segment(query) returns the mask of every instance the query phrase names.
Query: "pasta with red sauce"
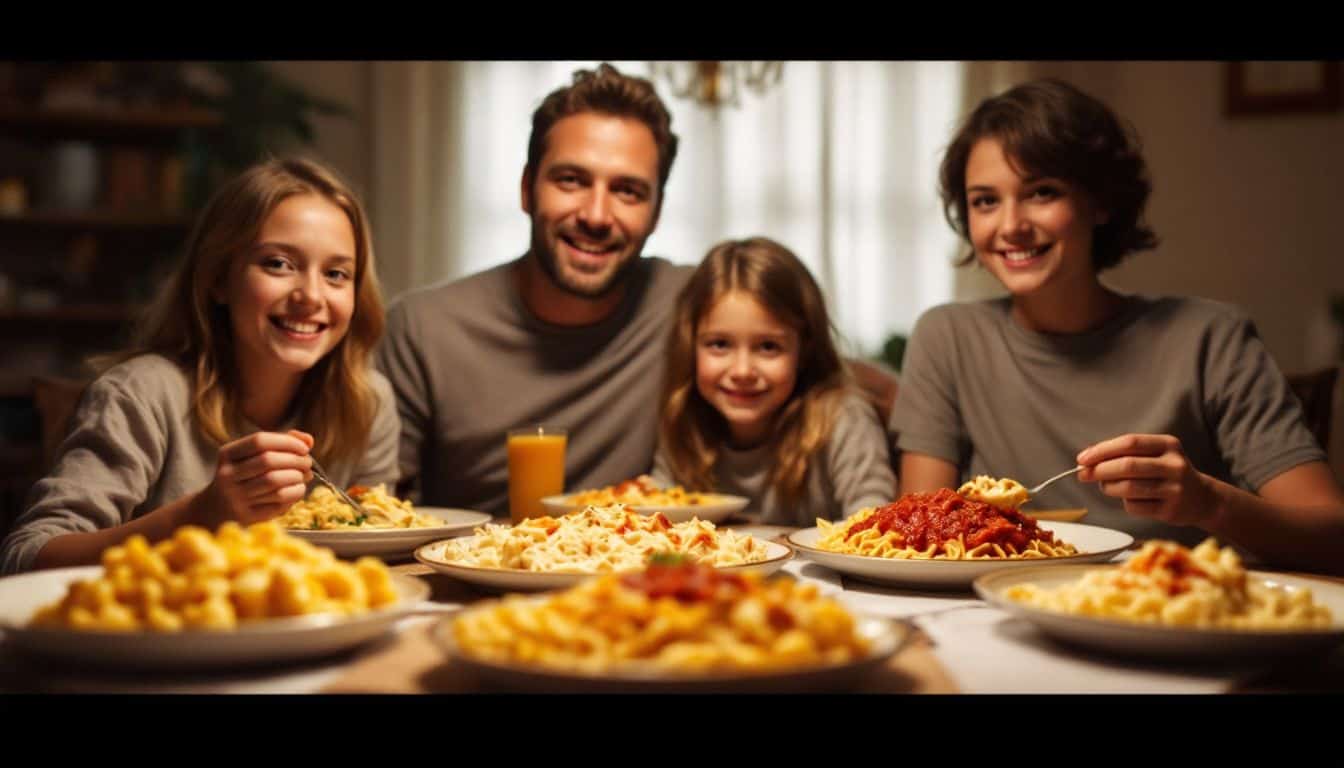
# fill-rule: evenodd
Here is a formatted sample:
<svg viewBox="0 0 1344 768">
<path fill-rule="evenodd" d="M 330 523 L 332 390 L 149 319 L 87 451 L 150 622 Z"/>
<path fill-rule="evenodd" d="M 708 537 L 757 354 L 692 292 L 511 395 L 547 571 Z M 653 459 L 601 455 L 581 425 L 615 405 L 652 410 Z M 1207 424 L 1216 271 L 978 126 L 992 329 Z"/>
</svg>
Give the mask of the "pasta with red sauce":
<svg viewBox="0 0 1344 768">
<path fill-rule="evenodd" d="M 941 489 L 933 493 L 912 493 L 884 506 L 863 509 L 839 523 L 817 520 L 821 535 L 818 548 L 841 553 L 898 559 L 1045 558 L 1077 555 L 1077 549 L 1041 527 L 1035 520 L 1014 508 L 1001 509 L 987 503 L 967 498 L 949 489 Z"/>
</svg>

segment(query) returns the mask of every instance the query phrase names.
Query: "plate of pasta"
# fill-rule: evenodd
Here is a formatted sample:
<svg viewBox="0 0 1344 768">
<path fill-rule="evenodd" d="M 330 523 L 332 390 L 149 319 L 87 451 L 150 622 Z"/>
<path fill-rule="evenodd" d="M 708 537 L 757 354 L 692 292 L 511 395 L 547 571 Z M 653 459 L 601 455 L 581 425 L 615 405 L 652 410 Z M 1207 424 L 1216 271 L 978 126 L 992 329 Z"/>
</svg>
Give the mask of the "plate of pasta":
<svg viewBox="0 0 1344 768">
<path fill-rule="evenodd" d="M 818 526 L 793 532 L 787 538 L 805 557 L 847 575 L 877 583 L 941 589 L 969 589 L 974 579 L 990 571 L 1048 563 L 1070 564 L 1110 560 L 1133 544 L 1133 537 L 1123 532 L 1090 525 L 1053 521 L 1038 521 L 1012 508 L 1004 509 L 944 489 L 931 494 L 907 494 L 886 506 L 864 509 L 837 523 L 818 519 Z"/>
<path fill-rule="evenodd" d="M 552 515 L 561 515 L 580 510 L 588 506 L 611 506 L 619 503 L 646 515 L 661 514 L 674 524 L 696 518 L 717 524 L 746 508 L 750 502 L 748 498 L 733 495 L 687 491 L 680 486 L 661 487 L 649 476 L 643 475 L 636 478 L 600 488 L 576 491 L 541 499 L 544 508 Z"/>
<path fill-rule="evenodd" d="M 753 692 L 843 691 L 855 688 L 902 647 L 909 634 L 906 625 L 853 615 L 838 602 L 820 595 L 814 585 L 716 569 L 674 558 L 656 559 L 646 570 L 601 576 L 548 596 L 511 595 L 474 606 L 437 624 L 432 635 L 451 661 L 490 687 L 534 691 L 629 692 Z"/>
<path fill-rule="evenodd" d="M 372 486 L 353 486 L 347 491 L 369 514 L 363 517 L 324 486 L 316 486 L 307 498 L 295 504 L 276 521 L 292 535 L 316 545 L 328 547 L 341 557 L 373 556 L 386 558 L 409 557 L 415 548 L 426 543 L 464 534 L 491 519 L 490 514 L 471 510 L 433 507 L 414 507 L 410 501 L 400 499 L 388 493 L 382 485 Z"/>
<path fill-rule="evenodd" d="M 655 554 L 676 554 L 715 568 L 766 574 L 776 571 L 794 555 L 790 547 L 726 529 L 719 529 L 704 519 L 673 523 L 660 514 L 642 515 L 619 504 L 609 507 L 590 507 L 558 517 L 531 518 L 513 526 L 490 524 L 477 528 L 473 535 L 426 544 L 415 551 L 416 560 L 448 575 L 491 590 L 537 591 L 568 587 L 597 574 L 642 570 Z"/>
<path fill-rule="evenodd" d="M 138 535 L 103 552 L 102 565 L 37 571 L 0 579 L 0 630 L 6 643 L 20 651 L 72 663 L 151 669 L 219 668 L 317 658 L 348 650 L 385 635 L 400 618 L 426 610 L 429 586 L 415 577 L 391 573 L 382 562 L 370 557 L 353 562 L 339 561 L 332 553 L 286 535 L 280 527 L 269 521 L 246 528 L 228 522 L 215 534 L 190 526 L 178 529 L 170 539 L 151 545 Z"/>
<path fill-rule="evenodd" d="M 1169 541 L 1151 540 L 1122 565 L 1033 568 L 984 575 L 974 582 L 975 592 L 987 602 L 1029 622 L 1046 635 L 1067 644 L 1117 655 L 1208 661 L 1318 652 L 1344 643 L 1344 584 L 1322 578 L 1245 569 L 1235 551 L 1209 539 L 1192 549 Z"/>
</svg>

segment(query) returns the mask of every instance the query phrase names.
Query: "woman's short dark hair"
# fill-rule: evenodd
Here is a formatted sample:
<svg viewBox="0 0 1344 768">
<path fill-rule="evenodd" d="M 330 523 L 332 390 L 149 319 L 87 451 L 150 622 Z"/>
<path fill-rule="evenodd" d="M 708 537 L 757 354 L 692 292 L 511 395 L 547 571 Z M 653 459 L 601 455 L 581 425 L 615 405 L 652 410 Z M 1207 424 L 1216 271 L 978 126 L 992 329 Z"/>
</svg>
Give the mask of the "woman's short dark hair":
<svg viewBox="0 0 1344 768">
<path fill-rule="evenodd" d="M 1152 249 L 1159 243 L 1156 234 L 1141 222 L 1151 186 L 1137 133 L 1101 102 L 1062 80 L 1044 79 L 1019 85 L 1000 95 L 986 99 L 966 118 L 946 151 L 940 168 L 939 191 L 947 221 L 970 243 L 965 175 L 971 149 L 983 138 L 996 138 L 1019 172 L 1063 179 L 1079 186 L 1109 218 L 1095 229 L 1092 258 L 1097 273 L 1111 267 L 1133 252 Z M 973 251 L 958 264 L 974 261 Z"/>
</svg>

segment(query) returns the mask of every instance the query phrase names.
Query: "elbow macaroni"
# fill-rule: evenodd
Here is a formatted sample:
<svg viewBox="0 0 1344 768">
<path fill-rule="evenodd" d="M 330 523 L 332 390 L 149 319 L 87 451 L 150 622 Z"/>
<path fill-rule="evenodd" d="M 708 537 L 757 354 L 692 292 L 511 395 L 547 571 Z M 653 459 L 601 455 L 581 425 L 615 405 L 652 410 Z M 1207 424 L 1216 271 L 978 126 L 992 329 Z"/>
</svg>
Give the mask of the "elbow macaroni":
<svg viewBox="0 0 1344 768">
<path fill-rule="evenodd" d="M 1047 589 L 1028 584 L 1013 585 L 1004 591 L 1005 597 L 1028 605 L 1055 612 L 1144 623 L 1208 629 L 1289 629 L 1329 627 L 1332 619 L 1329 609 L 1314 602 L 1311 590 L 1270 588 L 1251 582 L 1234 549 L 1221 547 L 1210 537 L 1192 550 L 1172 541 L 1148 541 L 1138 553 L 1119 568 L 1089 571 L 1077 582 Z"/>
<path fill-rule="evenodd" d="M 328 549 L 315 547 L 286 533 L 272 520 L 244 528 L 233 522 L 224 523 L 213 537 L 205 528 L 184 525 L 169 538 L 152 546 L 139 534 L 102 552 L 102 577 L 73 583 L 62 600 L 38 610 L 29 625 L 80 630 L 177 632 L 185 630 L 230 630 L 249 621 L 317 613 L 356 614 L 396 602 L 398 596 L 386 564 L 366 556 L 352 563 L 341 561 Z"/>
</svg>

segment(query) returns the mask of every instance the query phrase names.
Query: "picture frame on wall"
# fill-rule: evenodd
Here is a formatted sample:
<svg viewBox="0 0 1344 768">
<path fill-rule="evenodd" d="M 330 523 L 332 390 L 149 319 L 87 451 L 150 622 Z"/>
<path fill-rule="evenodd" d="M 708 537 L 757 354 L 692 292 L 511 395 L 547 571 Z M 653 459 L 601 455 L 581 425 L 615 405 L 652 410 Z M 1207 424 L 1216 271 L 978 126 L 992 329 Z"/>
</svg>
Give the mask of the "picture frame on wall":
<svg viewBox="0 0 1344 768">
<path fill-rule="evenodd" d="M 1231 116 L 1325 113 L 1336 111 L 1344 105 L 1344 89 L 1341 82 L 1341 64 L 1337 61 L 1239 61 L 1225 64 L 1226 113 Z"/>
</svg>

